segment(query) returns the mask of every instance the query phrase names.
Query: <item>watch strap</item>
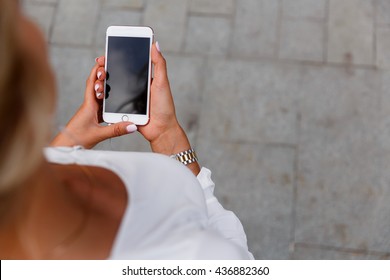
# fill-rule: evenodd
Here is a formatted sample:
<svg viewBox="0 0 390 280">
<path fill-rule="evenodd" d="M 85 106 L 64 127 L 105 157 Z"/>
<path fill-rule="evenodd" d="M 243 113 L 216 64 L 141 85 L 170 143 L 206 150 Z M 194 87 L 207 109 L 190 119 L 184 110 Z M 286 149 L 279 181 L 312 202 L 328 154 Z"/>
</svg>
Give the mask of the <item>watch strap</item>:
<svg viewBox="0 0 390 280">
<path fill-rule="evenodd" d="M 192 147 L 191 149 L 181 152 L 177 154 L 171 155 L 171 159 L 172 158 L 180 162 L 185 165 L 187 165 L 198 161 L 198 159 L 195 151 Z"/>
</svg>

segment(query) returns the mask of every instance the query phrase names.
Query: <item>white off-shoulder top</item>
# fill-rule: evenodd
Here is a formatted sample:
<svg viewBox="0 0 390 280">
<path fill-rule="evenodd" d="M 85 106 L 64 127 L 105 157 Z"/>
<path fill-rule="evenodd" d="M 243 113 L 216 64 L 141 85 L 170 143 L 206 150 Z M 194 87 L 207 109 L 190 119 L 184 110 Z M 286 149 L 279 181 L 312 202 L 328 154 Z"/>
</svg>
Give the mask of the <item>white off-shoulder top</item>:
<svg viewBox="0 0 390 280">
<path fill-rule="evenodd" d="M 186 166 L 166 156 L 150 153 L 120 152 L 87 150 L 80 147 L 45 148 L 45 154 L 48 161 L 59 164 L 75 164 L 102 167 L 110 170 L 120 177 L 127 189 L 129 200 L 113 245 L 109 259 L 205 259 L 253 259 L 252 255 L 248 250 L 246 236 L 240 221 L 233 212 L 224 209 L 213 194 L 215 185 L 211 179 L 211 172 L 204 167 L 196 178 Z"/>
</svg>

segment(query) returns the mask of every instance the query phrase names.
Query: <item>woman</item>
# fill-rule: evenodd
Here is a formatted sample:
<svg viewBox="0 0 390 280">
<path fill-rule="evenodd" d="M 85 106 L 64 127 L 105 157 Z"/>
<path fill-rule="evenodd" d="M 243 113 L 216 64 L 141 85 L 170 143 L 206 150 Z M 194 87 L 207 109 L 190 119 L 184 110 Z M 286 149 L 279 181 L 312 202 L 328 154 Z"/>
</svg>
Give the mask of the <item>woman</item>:
<svg viewBox="0 0 390 280">
<path fill-rule="evenodd" d="M 16 0 L 0 0 L 0 127 L 1 133 L 0 144 L 0 259 L 247 259 L 252 257 L 247 248 L 245 234 L 239 221 L 233 213 L 223 209 L 213 194 L 214 185 L 210 178 L 211 172 L 194 162 L 186 166 L 169 157 L 192 148 L 176 117 L 164 59 L 157 44 L 153 45 L 151 58 L 156 71 L 151 88 L 151 113 L 149 125 L 137 128 L 150 143 L 153 153 L 132 153 L 93 151 L 87 149 L 108 138 L 135 132 L 137 127 L 130 123 L 121 123 L 108 126 L 100 126 L 103 82 L 105 77 L 103 56 L 98 58 L 87 81 L 84 102 L 64 131 L 53 140 L 50 148 L 43 149 L 50 134 L 50 121 L 53 117 L 55 100 L 55 88 L 53 75 L 49 65 L 45 43 L 39 31 L 21 12 Z"/>
</svg>

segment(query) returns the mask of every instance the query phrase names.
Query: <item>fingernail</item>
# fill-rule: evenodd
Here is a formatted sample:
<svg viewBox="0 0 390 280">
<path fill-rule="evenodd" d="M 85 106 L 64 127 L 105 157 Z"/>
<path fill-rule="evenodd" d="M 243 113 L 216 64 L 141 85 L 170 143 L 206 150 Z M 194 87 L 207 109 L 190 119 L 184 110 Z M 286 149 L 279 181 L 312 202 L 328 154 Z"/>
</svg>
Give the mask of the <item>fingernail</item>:
<svg viewBox="0 0 390 280">
<path fill-rule="evenodd" d="M 156 41 L 156 47 L 159 53 L 161 53 L 161 49 L 158 41 Z"/>
<path fill-rule="evenodd" d="M 102 94 L 103 93 L 97 93 L 96 96 L 98 98 L 100 98 Z"/>
<path fill-rule="evenodd" d="M 100 79 L 101 75 L 102 77 L 102 72 L 99 71 L 97 74 L 98 79 Z"/>
<path fill-rule="evenodd" d="M 100 57 L 96 57 L 95 60 L 95 62 L 98 62 L 99 58 Z"/>
<path fill-rule="evenodd" d="M 137 131 L 137 126 L 133 124 L 132 124 L 128 126 L 127 125 L 126 129 L 128 133 L 132 133 L 136 131 Z"/>
<path fill-rule="evenodd" d="M 98 91 L 100 87 L 99 83 L 98 85 L 97 83 L 95 86 L 95 91 Z"/>
</svg>

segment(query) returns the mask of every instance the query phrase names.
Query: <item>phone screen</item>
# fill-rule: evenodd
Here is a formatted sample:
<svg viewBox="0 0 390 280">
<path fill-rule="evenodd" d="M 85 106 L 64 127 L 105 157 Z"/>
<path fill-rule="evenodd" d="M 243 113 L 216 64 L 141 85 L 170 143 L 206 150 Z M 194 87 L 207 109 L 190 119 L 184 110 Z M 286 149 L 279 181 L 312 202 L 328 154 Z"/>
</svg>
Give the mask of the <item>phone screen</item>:
<svg viewBox="0 0 390 280">
<path fill-rule="evenodd" d="M 138 114 L 143 115 L 147 114 L 148 82 L 150 47 L 150 38 L 120 37 L 109 36 L 107 48 L 107 74 L 105 90 L 105 111 L 109 113 Z"/>
</svg>

